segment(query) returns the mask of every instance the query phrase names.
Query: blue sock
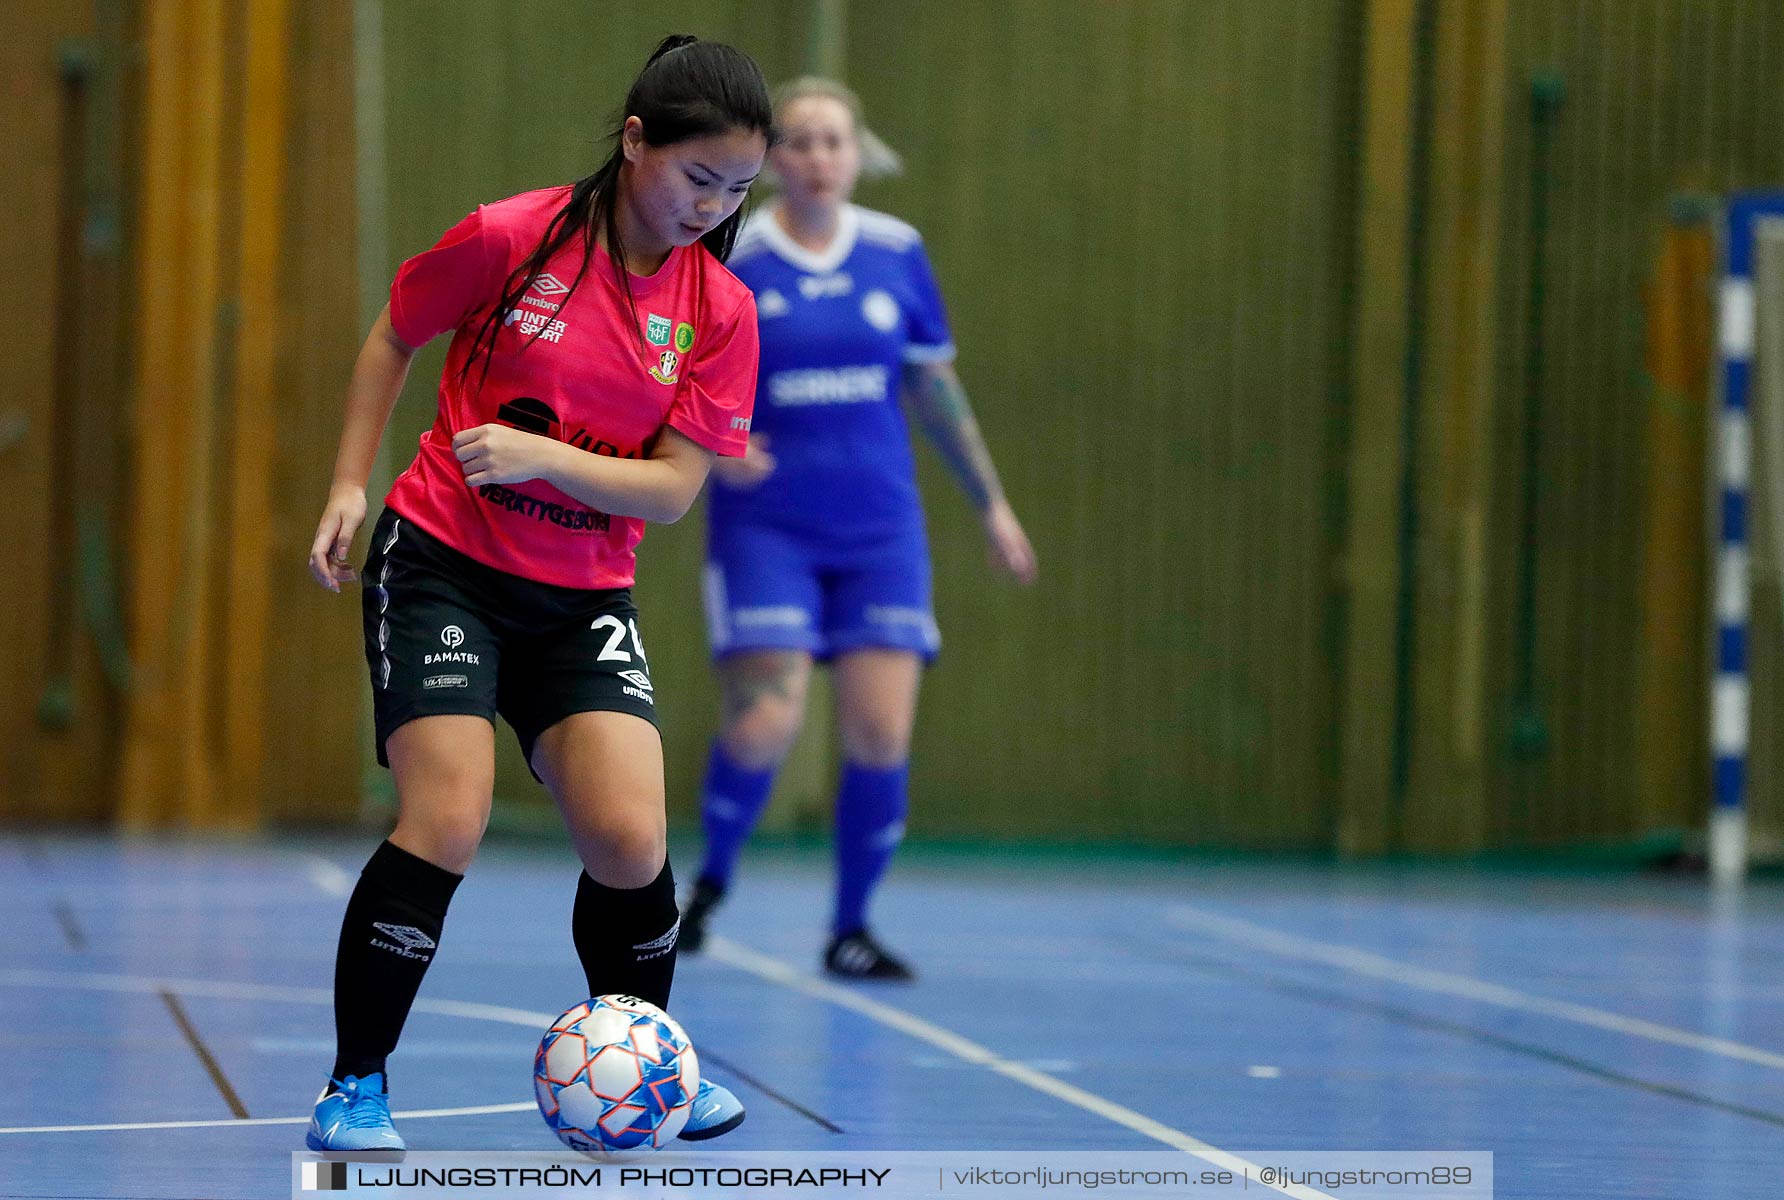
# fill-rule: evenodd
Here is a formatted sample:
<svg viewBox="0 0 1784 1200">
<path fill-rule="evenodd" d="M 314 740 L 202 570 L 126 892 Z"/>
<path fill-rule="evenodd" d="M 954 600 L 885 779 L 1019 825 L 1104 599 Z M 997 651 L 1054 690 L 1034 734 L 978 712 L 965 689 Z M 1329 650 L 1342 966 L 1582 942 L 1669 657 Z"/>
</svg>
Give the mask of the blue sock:
<svg viewBox="0 0 1784 1200">
<path fill-rule="evenodd" d="M 700 878 L 721 887 L 727 886 L 741 850 L 766 805 L 772 789 L 776 769 L 747 770 L 735 764 L 715 738 L 711 749 L 701 802 L 706 844 Z"/>
<path fill-rule="evenodd" d="M 874 768 L 848 762 L 844 769 L 836 801 L 837 889 L 833 932 L 840 937 L 865 928 L 868 902 L 903 836 L 908 800 L 909 763 L 890 768 Z"/>
</svg>

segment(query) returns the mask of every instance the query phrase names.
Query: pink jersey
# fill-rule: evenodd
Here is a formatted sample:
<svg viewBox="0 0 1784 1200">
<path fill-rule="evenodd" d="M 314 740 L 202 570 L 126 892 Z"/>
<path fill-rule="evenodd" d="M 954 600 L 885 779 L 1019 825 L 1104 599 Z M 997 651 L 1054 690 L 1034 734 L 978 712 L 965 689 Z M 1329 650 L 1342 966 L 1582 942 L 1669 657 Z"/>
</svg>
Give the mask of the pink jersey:
<svg viewBox="0 0 1784 1200">
<path fill-rule="evenodd" d="M 752 294 L 701 245 L 675 249 L 654 276 L 631 278 L 637 321 L 633 322 L 612 261 L 598 246 L 570 302 L 562 303 L 582 261 L 580 238 L 556 253 L 498 331 L 486 379 L 480 358 L 462 384 L 459 376 L 477 329 L 499 299 L 508 276 L 538 244 L 549 221 L 569 197 L 568 187 L 526 193 L 479 208 L 399 269 L 390 293 L 390 320 L 397 337 L 414 348 L 455 329 L 439 388 L 437 421 L 420 439 L 419 453 L 386 497 L 388 506 L 450 546 L 489 566 L 543 583 L 588 589 L 630 586 L 644 521 L 597 511 L 543 481 L 470 487 L 451 446 L 457 432 L 495 422 L 560 439 L 592 453 L 645 458 L 665 425 L 718 453 L 740 457 L 746 450 L 758 365 L 757 322 Z"/>
</svg>

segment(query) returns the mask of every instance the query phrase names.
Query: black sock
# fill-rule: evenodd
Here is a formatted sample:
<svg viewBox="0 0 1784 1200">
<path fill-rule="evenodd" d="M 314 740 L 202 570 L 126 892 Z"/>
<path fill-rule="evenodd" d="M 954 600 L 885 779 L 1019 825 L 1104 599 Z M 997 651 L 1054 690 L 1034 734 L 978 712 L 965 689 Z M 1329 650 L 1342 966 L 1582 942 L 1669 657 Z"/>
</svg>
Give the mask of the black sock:
<svg viewBox="0 0 1784 1200">
<path fill-rule="evenodd" d="M 611 888 L 596 881 L 584 871 L 579 880 L 572 925 L 575 946 L 585 972 L 591 996 L 613 993 L 629 994 L 666 1008 L 674 975 L 679 918 L 671 869 L 667 859 L 657 877 L 650 884 L 634 889 Z"/>
<path fill-rule="evenodd" d="M 438 943 L 449 901 L 462 878 L 386 841 L 377 848 L 363 870 L 346 909 L 337 953 L 334 996 L 337 1054 L 332 1076 L 337 1079 L 385 1071 L 385 1059 L 393 1050 Z"/>
</svg>

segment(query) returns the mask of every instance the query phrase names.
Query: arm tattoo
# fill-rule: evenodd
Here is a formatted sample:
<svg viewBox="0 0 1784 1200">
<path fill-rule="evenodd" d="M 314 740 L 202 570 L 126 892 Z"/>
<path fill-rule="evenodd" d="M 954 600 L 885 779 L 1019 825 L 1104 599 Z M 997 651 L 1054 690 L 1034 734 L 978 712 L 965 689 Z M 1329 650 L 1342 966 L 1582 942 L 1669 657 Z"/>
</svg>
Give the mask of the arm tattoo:
<svg viewBox="0 0 1784 1200">
<path fill-rule="evenodd" d="M 909 382 L 919 422 L 974 506 L 982 511 L 1003 493 L 996 471 L 963 388 L 954 372 L 945 366 L 915 369 Z"/>
</svg>

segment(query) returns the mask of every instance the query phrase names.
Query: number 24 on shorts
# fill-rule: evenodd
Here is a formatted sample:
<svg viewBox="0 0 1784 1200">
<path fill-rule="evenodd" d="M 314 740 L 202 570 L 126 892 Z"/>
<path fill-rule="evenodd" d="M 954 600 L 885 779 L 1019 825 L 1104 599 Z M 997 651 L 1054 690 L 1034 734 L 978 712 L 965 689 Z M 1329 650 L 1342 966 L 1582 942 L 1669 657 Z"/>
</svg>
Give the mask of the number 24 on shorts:
<svg viewBox="0 0 1784 1200">
<path fill-rule="evenodd" d="M 606 644 L 598 655 L 598 661 L 632 661 L 632 655 L 620 647 L 628 632 L 638 659 L 648 665 L 648 660 L 643 648 L 638 628 L 635 620 L 624 622 L 612 615 L 604 615 L 592 622 L 590 628 L 595 630 L 610 629 L 611 633 Z"/>
</svg>

